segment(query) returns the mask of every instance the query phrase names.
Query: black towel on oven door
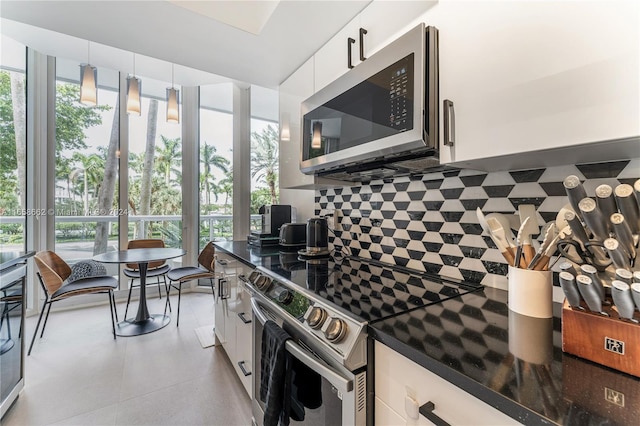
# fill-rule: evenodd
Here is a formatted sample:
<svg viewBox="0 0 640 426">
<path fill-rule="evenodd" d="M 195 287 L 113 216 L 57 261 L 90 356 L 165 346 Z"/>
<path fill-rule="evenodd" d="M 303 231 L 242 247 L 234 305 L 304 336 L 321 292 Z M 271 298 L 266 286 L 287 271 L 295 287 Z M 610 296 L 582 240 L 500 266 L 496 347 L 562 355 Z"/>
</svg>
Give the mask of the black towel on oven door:
<svg viewBox="0 0 640 426">
<path fill-rule="evenodd" d="M 322 404 L 322 379 L 320 375 L 295 358 L 291 357 L 292 380 L 294 385 L 295 393 L 292 394 L 304 407 L 312 409 L 319 408 Z"/>
<path fill-rule="evenodd" d="M 284 424 L 288 424 L 289 419 L 288 415 L 283 415 L 283 401 L 288 400 L 289 396 L 285 394 L 285 383 L 290 379 L 287 366 L 287 352 L 285 348 L 286 341 L 292 337 L 274 322 L 269 320 L 265 323 L 262 336 L 261 359 L 261 370 L 260 399 L 265 403 L 264 422 L 264 426 L 277 426 L 282 415 Z"/>
</svg>

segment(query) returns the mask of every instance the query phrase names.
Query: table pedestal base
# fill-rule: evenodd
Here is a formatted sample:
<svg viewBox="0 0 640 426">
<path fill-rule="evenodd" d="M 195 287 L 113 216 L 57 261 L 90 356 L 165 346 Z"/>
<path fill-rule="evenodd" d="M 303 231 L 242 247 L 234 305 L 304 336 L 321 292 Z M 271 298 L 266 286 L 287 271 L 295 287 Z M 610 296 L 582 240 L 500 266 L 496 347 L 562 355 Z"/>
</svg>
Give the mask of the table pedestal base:
<svg viewBox="0 0 640 426">
<path fill-rule="evenodd" d="M 141 321 L 137 321 L 133 318 L 121 322 L 116 325 L 116 335 L 127 337 L 147 334 L 158 330 L 168 325 L 170 321 L 170 316 L 159 314 L 152 314 L 148 319 Z"/>
</svg>

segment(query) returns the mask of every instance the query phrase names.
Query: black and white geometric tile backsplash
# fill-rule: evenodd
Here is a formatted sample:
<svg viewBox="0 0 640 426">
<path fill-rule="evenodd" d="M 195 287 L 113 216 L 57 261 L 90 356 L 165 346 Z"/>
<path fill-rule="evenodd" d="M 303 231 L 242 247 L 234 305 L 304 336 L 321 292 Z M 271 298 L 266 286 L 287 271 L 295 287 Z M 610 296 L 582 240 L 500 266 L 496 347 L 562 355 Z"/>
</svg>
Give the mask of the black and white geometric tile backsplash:
<svg viewBox="0 0 640 426">
<path fill-rule="evenodd" d="M 555 219 L 558 210 L 568 202 L 562 182 L 570 174 L 580 178 L 589 196 L 594 196 L 596 186 L 608 184 L 614 187 L 620 183 L 633 184 L 640 176 L 640 158 L 622 161 L 564 166 L 506 172 L 484 172 L 469 170 L 456 170 L 374 181 L 357 186 L 317 190 L 315 196 L 315 215 L 324 215 L 340 209 L 340 220 L 330 241 L 337 248 L 346 247 L 354 255 L 408 268 L 486 285 L 506 287 L 507 264 L 489 236 L 483 235 L 475 211 L 479 206 L 485 214 L 496 212 L 512 215 L 517 213 L 519 204 L 533 204 L 537 208 L 539 225 Z"/>
</svg>

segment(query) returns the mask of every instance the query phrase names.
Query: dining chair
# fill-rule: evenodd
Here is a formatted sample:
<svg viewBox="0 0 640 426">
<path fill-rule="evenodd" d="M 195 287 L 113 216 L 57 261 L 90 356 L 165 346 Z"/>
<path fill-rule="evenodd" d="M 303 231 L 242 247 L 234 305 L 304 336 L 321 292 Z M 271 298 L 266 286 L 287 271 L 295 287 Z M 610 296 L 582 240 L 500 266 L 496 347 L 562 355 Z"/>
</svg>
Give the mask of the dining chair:
<svg viewBox="0 0 640 426">
<path fill-rule="evenodd" d="M 100 293 L 108 293 L 113 335 L 116 339 L 115 324 L 118 319 L 115 305 L 114 290 L 119 286 L 116 278 L 104 275 L 80 278 L 71 282 L 67 279 L 72 275 L 72 268 L 53 251 L 40 251 L 34 257 L 38 270 L 37 275 L 46 297 L 43 307 L 40 313 L 36 328 L 29 348 L 28 355 L 31 353 L 45 309 L 47 311 L 40 335 L 42 339 L 46 327 L 51 307 L 54 302 L 80 295 Z"/>
<path fill-rule="evenodd" d="M 171 288 L 178 289 L 178 305 L 176 321 L 176 326 L 179 326 L 180 303 L 181 295 L 181 288 L 183 283 L 198 279 L 209 279 L 215 302 L 215 292 L 213 279 L 216 277 L 215 272 L 215 249 L 212 242 L 208 242 L 198 256 L 198 265 L 175 268 L 168 272 L 167 276 L 169 280 L 169 289 L 167 293 L 167 300 L 165 304 L 165 316 L 168 307 L 170 307 L 169 298 Z"/>
<path fill-rule="evenodd" d="M 155 277 L 157 281 L 154 285 L 157 283 L 159 296 L 161 299 L 161 283 L 160 279 L 162 278 L 164 282 L 165 290 L 168 294 L 168 284 L 166 280 L 166 274 L 171 269 L 169 265 L 167 265 L 165 260 L 155 261 L 149 262 L 146 277 L 149 278 Z M 126 318 L 133 288 L 139 285 L 139 280 L 137 285 L 134 285 L 134 281 L 140 278 L 140 273 L 138 264 L 134 263 L 135 264 L 126 264 L 126 268 L 123 271 L 124 275 L 131 279 L 129 287 L 129 291 L 125 311 L 125 320 Z M 165 245 L 162 239 L 136 239 L 128 242 L 127 249 L 150 248 L 164 248 Z M 170 304 L 168 309 L 171 309 Z"/>
</svg>

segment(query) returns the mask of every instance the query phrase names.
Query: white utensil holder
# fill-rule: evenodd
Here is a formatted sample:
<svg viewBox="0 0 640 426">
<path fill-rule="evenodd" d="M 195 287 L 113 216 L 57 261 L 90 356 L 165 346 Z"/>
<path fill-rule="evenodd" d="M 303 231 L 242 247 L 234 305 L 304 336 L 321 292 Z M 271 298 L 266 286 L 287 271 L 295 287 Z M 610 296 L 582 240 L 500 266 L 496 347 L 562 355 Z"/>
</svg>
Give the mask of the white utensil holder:
<svg viewBox="0 0 640 426">
<path fill-rule="evenodd" d="M 553 315 L 553 296 L 552 271 L 536 271 L 518 268 L 509 265 L 508 272 L 508 305 L 510 310 L 523 315 L 539 318 L 551 318 Z"/>
</svg>

